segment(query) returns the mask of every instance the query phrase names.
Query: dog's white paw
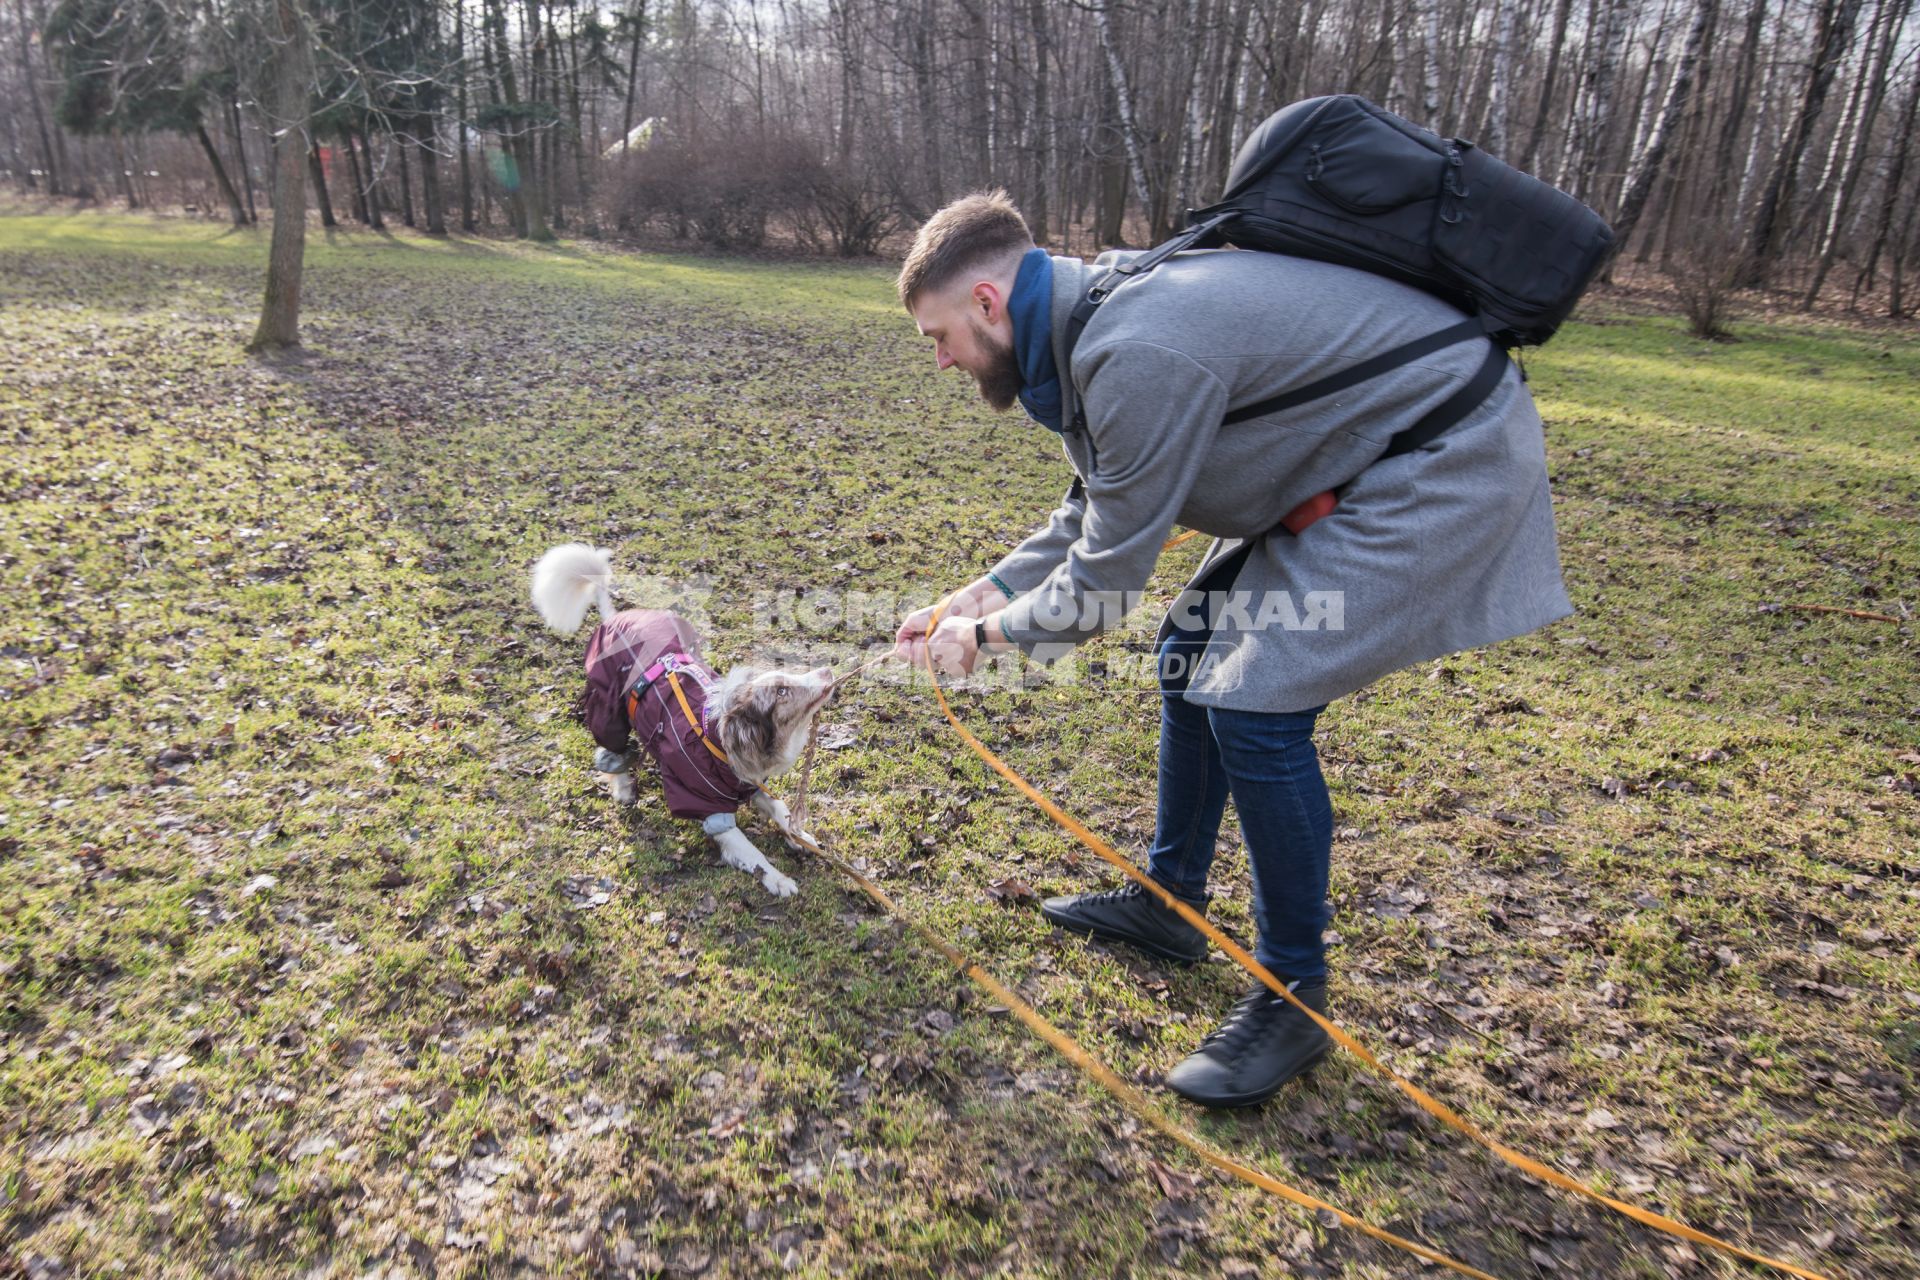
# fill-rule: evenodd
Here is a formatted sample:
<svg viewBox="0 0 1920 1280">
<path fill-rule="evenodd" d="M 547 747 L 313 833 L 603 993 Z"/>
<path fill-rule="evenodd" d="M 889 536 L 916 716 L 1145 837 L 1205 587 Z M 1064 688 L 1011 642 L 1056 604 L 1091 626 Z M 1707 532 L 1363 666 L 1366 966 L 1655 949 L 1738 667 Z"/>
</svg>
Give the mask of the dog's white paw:
<svg viewBox="0 0 1920 1280">
<path fill-rule="evenodd" d="M 792 896 L 798 892 L 798 885 L 793 879 L 777 871 L 770 870 L 763 876 L 763 886 L 775 896 L 783 898 Z"/>
<path fill-rule="evenodd" d="M 788 827 L 781 830 L 788 848 L 797 852 L 812 852 L 811 846 L 817 846 L 817 841 L 809 831 Z"/>
</svg>

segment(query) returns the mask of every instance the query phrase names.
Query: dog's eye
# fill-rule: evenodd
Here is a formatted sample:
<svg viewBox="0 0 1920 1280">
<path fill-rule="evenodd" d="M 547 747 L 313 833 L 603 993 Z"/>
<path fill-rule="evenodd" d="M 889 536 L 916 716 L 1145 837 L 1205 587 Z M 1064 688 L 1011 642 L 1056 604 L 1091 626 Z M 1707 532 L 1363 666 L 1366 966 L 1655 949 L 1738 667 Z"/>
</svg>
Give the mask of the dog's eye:
<svg viewBox="0 0 1920 1280">
<path fill-rule="evenodd" d="M 790 687 L 783 684 L 776 687 L 775 694 L 776 698 L 783 699 L 788 698 L 790 691 Z"/>
</svg>

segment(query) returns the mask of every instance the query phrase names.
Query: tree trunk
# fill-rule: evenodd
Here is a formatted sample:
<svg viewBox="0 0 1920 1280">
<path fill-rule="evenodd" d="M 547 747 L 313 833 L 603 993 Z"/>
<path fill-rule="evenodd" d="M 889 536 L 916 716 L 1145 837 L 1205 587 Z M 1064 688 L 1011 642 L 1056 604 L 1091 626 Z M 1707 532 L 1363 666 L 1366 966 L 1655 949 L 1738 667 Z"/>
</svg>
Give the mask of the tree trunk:
<svg viewBox="0 0 1920 1280">
<path fill-rule="evenodd" d="M 32 45 L 31 32 L 43 28 L 43 16 L 28 17 L 24 0 L 19 0 L 19 37 L 18 56 L 23 88 L 29 99 L 41 147 L 48 194 L 57 196 L 63 193 L 60 164 L 56 160 L 53 135 L 42 100 L 40 80 L 34 73 L 31 52 Z"/>
<path fill-rule="evenodd" d="M 536 0 L 524 0 L 525 30 L 533 40 L 529 50 L 530 82 L 527 96 L 529 103 L 545 103 L 559 113 L 557 61 L 550 19 L 543 23 L 541 4 Z M 565 228 L 565 208 L 559 180 L 558 129 L 549 122 L 533 134 L 531 139 L 539 175 L 542 206 L 550 218 L 550 226 L 556 231 Z"/>
<path fill-rule="evenodd" d="M 1765 21 L 1767 0 L 1752 0 L 1744 30 L 1742 48 L 1714 161 L 1710 168 L 1712 176 L 1706 207 L 1717 210 L 1725 207 L 1727 194 L 1732 183 L 1741 127 L 1747 121 Z"/>
<path fill-rule="evenodd" d="M 435 236 L 445 236 L 447 232 L 444 213 L 444 201 L 440 183 L 436 116 L 426 115 L 416 119 L 416 136 L 420 138 L 419 147 L 422 192 L 427 234 Z"/>
<path fill-rule="evenodd" d="M 568 140 L 573 156 L 576 187 L 576 199 L 580 205 L 584 219 L 589 208 L 589 177 L 585 159 L 585 134 L 580 87 L 579 45 L 576 0 L 567 0 L 569 27 L 569 39 L 566 46 L 567 51 L 568 93 L 572 132 Z"/>
<path fill-rule="evenodd" d="M 385 230 L 385 224 L 379 197 L 379 190 L 375 159 L 372 152 L 370 139 L 364 128 L 347 132 L 347 144 L 350 149 L 354 148 L 357 136 L 360 165 L 363 182 L 360 193 L 366 225 L 375 230 Z"/>
<path fill-rule="evenodd" d="M 1439 77 L 1440 44 L 1438 0 L 1414 0 L 1422 45 L 1421 122 L 1431 129 L 1439 129 L 1440 96 Z"/>
<path fill-rule="evenodd" d="M 236 150 L 237 166 L 241 172 L 249 222 L 257 225 L 258 219 L 253 185 L 244 142 L 243 123 L 237 100 L 229 96 L 226 103 Z"/>
<path fill-rule="evenodd" d="M 273 105 L 268 121 L 273 137 L 273 222 L 266 284 L 260 323 L 247 349 L 252 351 L 299 346 L 299 316 L 306 224 L 306 180 L 304 156 L 310 144 L 306 133 L 312 75 L 310 46 L 305 17 L 295 0 L 275 0 L 270 31 Z"/>
<path fill-rule="evenodd" d="M 1028 15 L 1034 41 L 1033 94 L 1033 123 L 1031 127 L 1034 153 L 1034 180 L 1031 198 L 1026 212 L 1035 243 L 1045 246 L 1049 238 L 1048 184 L 1051 172 L 1052 132 L 1055 127 L 1049 97 L 1049 74 L 1050 40 L 1045 0 L 1029 0 Z"/>
<path fill-rule="evenodd" d="M 640 49 L 644 34 L 646 21 L 646 0 L 640 0 L 630 21 L 631 33 L 623 114 L 622 149 L 623 156 L 630 145 L 634 113 Z"/>
<path fill-rule="evenodd" d="M 203 124 L 196 123 L 194 129 L 195 136 L 207 158 L 223 198 L 228 206 L 232 223 L 236 228 L 248 225 L 247 213 L 238 193 L 232 183 L 214 145 Z"/>
<path fill-rule="evenodd" d="M 405 138 L 395 136 L 394 145 L 399 157 L 399 178 L 402 201 L 402 216 L 404 225 L 410 228 L 417 226 L 412 195 L 411 168 L 408 159 L 408 148 Z"/>
<path fill-rule="evenodd" d="M 1661 11 L 1647 43 L 1647 52 L 1638 87 L 1633 98 L 1633 112 L 1624 129 L 1615 131 L 1629 142 L 1620 156 L 1620 180 L 1616 183 L 1603 183 L 1590 202 L 1603 208 L 1608 203 L 1617 205 L 1633 162 L 1644 150 L 1657 115 L 1655 101 L 1671 83 L 1666 74 L 1666 51 L 1671 42 L 1668 32 L 1668 21 L 1672 12 L 1672 0 L 1662 0 Z"/>
<path fill-rule="evenodd" d="M 1800 164 L 1837 72 L 1851 42 L 1852 28 L 1862 0 L 1821 0 L 1816 29 L 1812 67 L 1798 109 L 1763 186 L 1750 235 L 1742 276 L 1747 285 L 1763 284 L 1772 261 L 1780 250 L 1791 209 Z"/>
<path fill-rule="evenodd" d="M 1244 65 L 1243 61 L 1254 0 L 1236 0 L 1228 44 L 1226 70 L 1220 82 L 1210 125 L 1210 153 L 1205 171 L 1206 181 L 1223 184 L 1237 147 L 1238 96 Z"/>
<path fill-rule="evenodd" d="M 1612 226 L 1615 236 L 1613 253 L 1623 252 L 1659 176 L 1668 145 L 1688 106 L 1705 37 L 1715 22 L 1718 0 L 1700 0 L 1663 105 L 1638 157 L 1634 161 Z"/>
<path fill-rule="evenodd" d="M 1527 145 L 1518 167 L 1531 173 L 1536 163 L 1559 74 L 1572 0 L 1558 0 L 1548 62 L 1544 77 L 1540 96 Z"/>
<path fill-rule="evenodd" d="M 1900 122 L 1892 134 L 1895 145 L 1885 178 L 1874 238 L 1866 263 L 1855 283 L 1853 292 L 1856 299 L 1863 286 L 1870 289 L 1877 269 L 1879 257 L 1891 238 L 1899 201 L 1902 194 L 1917 120 L 1920 116 L 1920 70 L 1913 74 L 1905 104 L 1900 113 Z"/>
<path fill-rule="evenodd" d="M 523 121 L 512 121 L 506 139 L 511 147 L 518 171 L 511 193 L 515 210 L 517 227 L 526 238 L 540 242 L 552 241 L 554 236 L 545 219 L 531 136 Z M 490 0 L 488 8 L 490 12 L 495 71 L 503 103 L 513 108 L 520 105 L 506 29 L 504 0 Z"/>
<path fill-rule="evenodd" d="M 1116 153 L 1110 144 L 1099 157 L 1096 171 L 1095 232 L 1096 251 L 1123 244 L 1124 216 L 1127 194 L 1127 165 L 1123 154 Z M 1111 81 L 1103 81 L 1103 120 L 1114 120 L 1119 110 L 1114 103 Z"/>
<path fill-rule="evenodd" d="M 1512 70 L 1518 0 L 1499 0 L 1492 61 L 1488 124 L 1484 149 L 1497 158 L 1505 158 L 1508 152 Z"/>
<path fill-rule="evenodd" d="M 141 206 L 132 181 L 132 163 L 124 137 L 116 135 L 114 150 L 116 169 L 123 197 L 130 211 L 137 209 Z"/>
<path fill-rule="evenodd" d="M 1608 138 L 1619 67 L 1628 27 L 1626 10 L 1629 0 L 1605 0 L 1605 18 L 1588 66 L 1583 89 L 1584 108 L 1576 118 L 1576 146 L 1569 148 L 1571 171 L 1570 193 L 1583 200 L 1590 199 L 1600 160 Z"/>
<path fill-rule="evenodd" d="M 309 167 L 324 228 L 332 229 L 338 225 L 332 206 L 325 175 L 325 169 L 316 139 L 307 149 Z"/>
<path fill-rule="evenodd" d="M 353 143 L 352 131 L 344 126 L 339 130 L 340 150 L 347 156 L 354 215 L 363 226 L 371 226 L 369 209 L 365 196 L 366 184 L 363 179 L 358 153 Z"/>
<path fill-rule="evenodd" d="M 456 0 L 454 7 L 455 14 L 456 94 L 457 119 L 455 123 L 455 136 L 459 165 L 459 182 L 461 206 L 461 224 L 464 233 L 472 234 L 476 229 L 473 188 L 468 141 L 468 81 L 464 15 L 466 6 L 463 0 Z"/>
<path fill-rule="evenodd" d="M 1915 245 L 1917 224 L 1920 224 L 1920 200 L 1910 202 L 1905 226 L 1900 234 L 1892 242 L 1890 253 L 1890 279 L 1888 317 L 1895 320 L 1905 318 L 1904 291 L 1904 266 Z"/>
<path fill-rule="evenodd" d="M 1140 137 L 1124 66 L 1114 37 L 1110 12 L 1110 0 L 1102 0 L 1093 7 L 1100 43 L 1104 51 L 1113 98 L 1119 117 L 1133 190 L 1143 215 L 1150 217 L 1153 206 Z"/>
<path fill-rule="evenodd" d="M 1837 253 L 1838 243 L 1868 153 L 1871 134 L 1888 85 L 1890 63 L 1911 6 L 1910 0 L 1894 0 L 1877 55 L 1861 70 L 1867 81 L 1867 97 L 1846 144 L 1846 155 L 1840 166 L 1839 184 L 1818 247 L 1815 273 L 1803 302 L 1804 307 L 1811 308 L 1816 301 Z"/>
</svg>

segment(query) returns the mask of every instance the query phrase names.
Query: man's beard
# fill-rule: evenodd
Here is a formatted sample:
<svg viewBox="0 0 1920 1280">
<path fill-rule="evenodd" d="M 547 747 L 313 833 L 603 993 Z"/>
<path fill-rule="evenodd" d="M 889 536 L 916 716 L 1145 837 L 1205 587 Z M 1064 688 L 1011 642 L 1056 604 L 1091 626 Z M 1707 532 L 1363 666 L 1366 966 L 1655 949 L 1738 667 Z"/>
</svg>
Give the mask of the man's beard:
<svg viewBox="0 0 1920 1280">
<path fill-rule="evenodd" d="M 977 348 L 983 353 L 987 364 L 984 368 L 973 373 L 982 397 L 993 410 L 1003 412 L 1013 407 L 1024 384 L 1017 359 L 1010 344 L 1002 342 L 969 315 Z"/>
</svg>

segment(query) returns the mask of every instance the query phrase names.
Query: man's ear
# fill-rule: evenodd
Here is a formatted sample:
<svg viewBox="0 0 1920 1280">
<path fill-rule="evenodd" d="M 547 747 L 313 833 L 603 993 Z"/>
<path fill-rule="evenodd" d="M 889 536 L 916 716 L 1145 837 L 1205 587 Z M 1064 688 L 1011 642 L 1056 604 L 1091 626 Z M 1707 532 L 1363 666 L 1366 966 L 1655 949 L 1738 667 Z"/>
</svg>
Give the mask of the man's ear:
<svg viewBox="0 0 1920 1280">
<path fill-rule="evenodd" d="M 992 326 L 1005 316 L 1005 298 L 999 286 L 992 281 L 983 280 L 973 284 L 970 299 L 973 309 L 986 324 Z"/>
</svg>

